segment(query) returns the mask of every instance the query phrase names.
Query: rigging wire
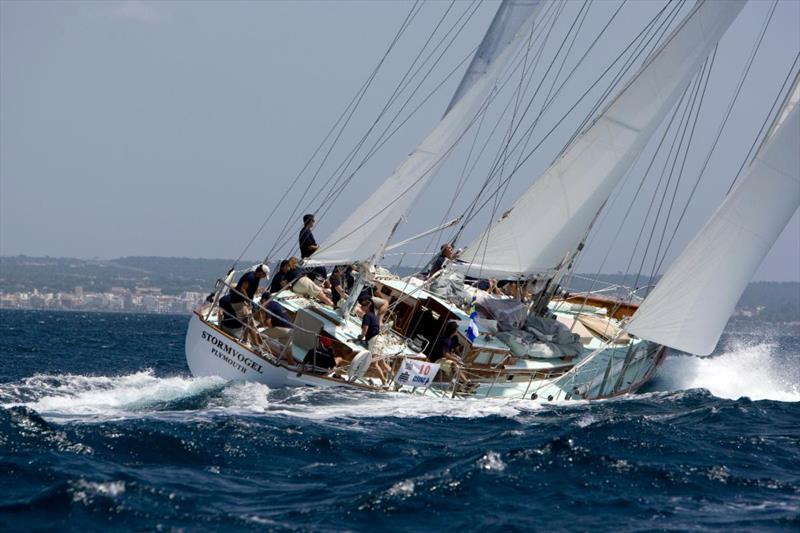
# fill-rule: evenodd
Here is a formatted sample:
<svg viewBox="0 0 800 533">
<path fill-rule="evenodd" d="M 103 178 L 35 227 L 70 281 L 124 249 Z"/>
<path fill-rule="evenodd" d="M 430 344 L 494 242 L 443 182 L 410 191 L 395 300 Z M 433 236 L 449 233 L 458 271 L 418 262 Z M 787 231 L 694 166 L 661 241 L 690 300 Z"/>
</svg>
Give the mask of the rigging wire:
<svg viewBox="0 0 800 533">
<path fill-rule="evenodd" d="M 435 26 L 406 71 L 401 78 L 395 90 L 384 105 L 377 117 L 367 131 L 351 150 L 339 166 L 323 185 L 310 201 L 306 203 L 305 210 L 309 209 L 311 204 L 343 165 L 348 161 L 350 157 L 355 155 L 371 132 L 380 120 L 399 96 L 400 88 L 405 87 L 404 83 L 426 49 L 438 31 L 453 6 L 454 0 L 453 0 L 443 14 Z M 297 214 L 301 203 L 308 193 L 311 184 L 309 184 L 304 193 L 300 195 L 294 208 L 290 216 L 286 218 L 284 225 L 276 235 L 283 235 L 285 239 L 288 226 Z M 286 241 L 280 243 L 276 240 L 269 252 L 269 256 L 273 254 L 285 245 Z M 315 179 L 322 168 L 321 164 L 316 175 L 315 173 Z M 412 77 L 417 73 L 413 73 Z"/>
<path fill-rule="evenodd" d="M 422 101 L 407 115 L 403 121 L 399 124 L 387 135 L 381 134 L 384 137 L 375 142 L 370 150 L 358 166 L 348 177 L 344 182 L 339 185 L 336 191 L 330 191 L 319 207 L 328 204 L 322 214 L 324 216 L 344 189 L 349 182 L 366 162 L 391 138 L 397 133 L 397 132 L 439 89 L 461 66 L 465 62 L 470 58 L 475 49 L 474 47 L 468 55 L 464 57 L 458 65 L 450 71 L 440 83 L 436 85 Z M 455 39 L 465 26 L 467 21 L 464 21 L 456 34 L 450 41 L 440 56 L 446 52 L 452 45 Z M 279 250 L 284 248 L 291 240 L 292 236 L 284 234 L 284 240 L 275 248 Z M 408 97 L 407 102 L 411 99 L 421 85 L 425 82 L 427 78 L 423 78 L 419 83 L 412 95 Z M 387 127 L 390 127 L 399 114 L 398 112 Z M 357 148 L 361 146 L 366 139 L 362 139 Z M 474 9 L 469 15 L 474 14 Z M 310 208 L 310 202 L 306 207 Z M 435 49 L 431 54 L 435 53 Z"/>
<path fill-rule="evenodd" d="M 680 120 L 679 121 L 669 148 L 666 153 L 663 166 L 648 206 L 645 212 L 645 218 L 640 228 L 635 242 L 632 248 L 631 255 L 625 269 L 626 276 L 630 271 L 634 260 L 639 248 L 639 245 L 648 225 L 647 220 L 652 212 L 654 203 L 658 197 L 665 174 L 671 160 L 676 141 L 684 130 L 684 120 L 690 107 L 689 102 L 691 98 L 687 102 Z M 652 230 L 649 238 L 646 242 L 646 247 L 642 256 L 642 260 L 633 285 L 634 290 L 639 288 L 639 281 L 652 238 Z M 699 75 L 695 81 L 695 89 L 698 85 Z M 687 91 L 693 91 L 691 85 L 687 87 Z M 653 229 L 657 221 L 657 216 L 653 223 Z"/>
<path fill-rule="evenodd" d="M 395 198 L 380 209 L 375 214 L 364 221 L 348 233 L 330 244 L 331 246 L 346 238 L 356 231 L 363 227 L 377 217 L 381 212 L 395 203 L 407 193 L 423 179 L 433 170 L 437 167 L 440 162 L 447 158 L 463 137 L 485 110 L 495 97 L 491 93 L 484 101 L 481 106 L 472 118 L 463 133 L 454 142 L 447 151 L 440 156 L 419 178 L 412 183 Z M 507 84 L 520 65 L 518 63 L 516 67 L 506 67 L 506 70 L 511 70 L 511 75 L 507 77 L 501 74 L 500 78 L 506 78 L 504 82 L 500 85 L 501 89 Z M 433 90 L 435 91 L 443 85 L 444 81 Z M 458 68 L 457 66 L 448 76 L 451 76 Z M 412 113 L 416 111 L 421 106 L 418 106 Z M 468 55 L 465 60 L 470 59 Z"/>
<path fill-rule="evenodd" d="M 662 134 L 654 150 L 647 167 L 642 174 L 635 192 L 632 198 L 628 203 L 627 208 L 619 224 L 611 242 L 606 248 L 605 254 L 597 270 L 598 272 L 602 272 L 620 236 L 642 190 L 648 176 L 664 143 L 672 128 L 674 121 L 677 117 L 689 90 L 689 86 L 687 86 L 682 93 L 679 100 L 672 110 Z M 618 190 L 617 194 L 608 208 L 604 210 L 607 217 L 621 195 L 621 192 L 631 175 L 628 171 L 622 185 Z M 716 47 L 709 61 L 708 73 L 710 73 L 716 54 Z M 587 292 L 587 297 L 594 289 L 596 280 L 595 279 Z M 604 219 L 598 226 L 602 225 Z M 640 158 L 643 152 L 640 152 Z"/>
<path fill-rule="evenodd" d="M 409 12 L 404 19 L 383 55 L 368 77 L 342 112 L 328 132 L 290 184 L 276 204 L 280 205 L 297 184 L 300 178 L 341 122 L 344 116 L 348 114 L 348 109 L 352 115 L 383 64 L 416 15 L 419 11 L 420 0 L 415 0 Z M 273 210 L 265 219 L 234 262 L 230 268 L 233 269 L 252 245 L 271 219 L 275 211 Z M 333 143 L 338 140 L 338 135 Z"/>
<path fill-rule="evenodd" d="M 764 36 L 772 18 L 777 4 L 777 0 L 773 0 L 764 22 L 761 27 L 759 35 L 755 42 L 739 80 L 735 91 L 729 103 L 722 121 L 719 126 L 711 147 L 708 152 L 698 175 L 679 216 L 673 232 L 667 244 L 663 255 L 666 256 L 673 242 L 679 228 L 693 199 L 702 178 L 707 168 L 708 164 L 721 136 L 732 110 L 738 98 L 745 80 L 748 74 L 759 49 L 760 49 Z M 738 172 L 734 180 L 738 177 Z M 660 269 L 661 263 L 658 264 Z"/>
<path fill-rule="evenodd" d="M 666 4 L 650 21 L 626 46 L 591 85 L 572 105 L 543 137 L 514 168 L 511 173 L 498 187 L 502 185 L 508 180 L 510 180 L 527 160 L 559 126 L 571 113 L 577 106 L 599 83 L 624 56 L 633 48 L 635 57 L 639 57 L 647 46 L 652 40 L 652 36 L 648 39 L 649 32 L 653 25 L 657 22 L 670 4 Z M 497 191 L 495 191 L 491 196 L 482 202 L 473 212 L 463 224 L 469 222 L 488 202 Z M 485 232 L 476 246 L 481 247 L 485 241 L 486 232 Z M 648 43 L 642 47 L 643 42 Z"/>
<path fill-rule="evenodd" d="M 687 106 L 686 122 L 681 122 L 680 139 L 677 144 L 674 157 L 669 161 L 672 154 L 672 147 L 671 147 L 659 180 L 659 186 L 655 188 L 653 200 L 658 196 L 659 187 L 664 175 L 667 165 L 670 167 L 668 176 L 663 193 L 660 197 L 659 205 L 654 217 L 653 222 L 636 279 L 633 286 L 638 289 L 638 281 L 644 269 L 644 265 L 648 255 L 660 218 L 664 202 L 668 194 L 669 188 L 673 178 L 675 168 L 681 152 L 683 143 L 694 109 L 698 93 L 700 89 L 702 78 L 698 75 L 690 102 Z M 655 266 L 657 257 L 657 255 L 653 262 Z M 653 280 L 652 274 L 648 279 Z M 673 139 L 673 145 L 677 138 Z"/>
<path fill-rule="evenodd" d="M 498 191 L 500 186 L 504 185 L 506 181 L 511 179 L 521 167 L 556 130 L 564 121 L 590 93 L 633 46 L 639 47 L 642 37 L 660 17 L 666 9 L 668 3 L 653 17 L 646 27 L 635 36 L 590 86 L 570 107 L 561 117 L 539 141 L 526 155 L 522 160 L 517 163 L 511 172 L 498 186 Z M 471 213 L 465 214 L 462 226 L 464 226 L 472 220 L 483 209 L 496 193 L 495 191 L 479 205 L 469 208 Z M 519 147 L 519 142 L 512 151 Z"/>
</svg>

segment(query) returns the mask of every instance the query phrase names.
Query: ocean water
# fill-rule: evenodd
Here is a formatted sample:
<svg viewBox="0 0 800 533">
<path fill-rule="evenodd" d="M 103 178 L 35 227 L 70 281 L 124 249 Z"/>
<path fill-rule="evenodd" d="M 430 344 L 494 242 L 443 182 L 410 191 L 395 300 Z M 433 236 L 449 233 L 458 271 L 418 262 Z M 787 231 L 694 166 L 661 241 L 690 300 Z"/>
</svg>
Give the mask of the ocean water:
<svg viewBox="0 0 800 533">
<path fill-rule="evenodd" d="M 190 377 L 184 360 L 183 340 L 188 317 L 120 314 L 0 311 L 0 530 L 244 530 L 351 531 L 710 530 L 800 530 L 800 331 L 754 323 L 729 328 L 717 353 L 708 359 L 670 353 L 658 376 L 641 394 L 599 402 L 463 401 L 310 389 L 273 390 L 261 385 Z"/>
</svg>

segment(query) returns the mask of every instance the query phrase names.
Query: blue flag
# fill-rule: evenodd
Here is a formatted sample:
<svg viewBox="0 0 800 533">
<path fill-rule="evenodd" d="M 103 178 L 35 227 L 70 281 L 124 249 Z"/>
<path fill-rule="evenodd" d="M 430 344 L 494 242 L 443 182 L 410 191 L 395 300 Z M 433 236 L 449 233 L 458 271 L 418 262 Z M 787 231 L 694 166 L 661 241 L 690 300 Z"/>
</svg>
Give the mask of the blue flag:
<svg viewBox="0 0 800 533">
<path fill-rule="evenodd" d="M 470 311 L 470 321 L 466 333 L 468 340 L 472 343 L 480 334 L 479 329 L 477 323 L 477 318 L 478 316 L 475 305 L 476 299 L 473 295 Z"/>
</svg>

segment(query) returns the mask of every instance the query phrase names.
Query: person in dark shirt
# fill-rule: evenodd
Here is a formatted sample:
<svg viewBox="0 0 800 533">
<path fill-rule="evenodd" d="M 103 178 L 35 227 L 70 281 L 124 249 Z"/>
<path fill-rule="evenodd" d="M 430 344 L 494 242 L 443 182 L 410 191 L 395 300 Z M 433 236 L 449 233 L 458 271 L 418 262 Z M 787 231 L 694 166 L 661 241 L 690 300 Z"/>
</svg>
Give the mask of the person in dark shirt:
<svg viewBox="0 0 800 533">
<path fill-rule="evenodd" d="M 286 282 L 283 288 L 290 288 L 294 293 L 309 299 L 315 299 L 326 305 L 333 307 L 333 303 L 324 290 L 308 277 L 304 271 L 298 267 L 298 261 L 296 257 L 293 257 L 288 260 L 285 276 Z"/>
<path fill-rule="evenodd" d="M 382 382 L 386 383 L 386 373 L 390 371 L 389 367 L 385 361 L 381 359 L 377 349 L 377 340 L 379 339 L 380 327 L 380 323 L 376 313 L 374 304 L 370 298 L 359 301 L 363 313 L 362 322 L 362 333 L 360 337 L 366 341 L 369 350 L 373 357 L 377 356 L 378 358 L 373 360 L 373 364 L 379 375 Z"/>
<path fill-rule="evenodd" d="M 261 279 L 267 277 L 269 270 L 268 265 L 260 265 L 253 270 L 247 272 L 241 276 L 235 288 L 239 292 L 244 293 L 248 299 L 252 300 L 254 297 L 259 285 Z"/>
<path fill-rule="evenodd" d="M 375 312 L 374 305 L 370 299 L 363 301 L 362 308 L 364 314 L 362 318 L 362 337 L 369 345 L 372 340 L 378 336 L 380 327 L 377 315 Z"/>
<path fill-rule="evenodd" d="M 260 303 L 267 311 L 265 319 L 270 322 L 264 323 L 265 327 L 278 327 L 292 329 L 293 325 L 288 315 L 283 307 L 278 302 L 273 299 L 271 294 L 266 292 L 261 295 Z"/>
<path fill-rule="evenodd" d="M 311 230 L 312 230 L 315 224 L 315 218 L 313 214 L 305 214 L 303 217 L 303 227 L 300 231 L 298 240 L 299 244 L 301 259 L 305 259 L 309 257 L 317 251 L 319 247 Z M 306 275 L 316 281 L 322 280 L 323 282 L 327 277 L 327 272 L 325 267 L 319 266 L 306 269 Z"/>
<path fill-rule="evenodd" d="M 260 300 L 260 306 L 256 314 L 256 321 L 260 327 L 264 328 L 263 333 L 270 337 L 278 340 L 285 344 L 291 336 L 293 325 L 288 315 L 282 306 L 278 302 L 273 299 L 271 294 L 267 291 L 262 294 Z"/>
<path fill-rule="evenodd" d="M 460 381 L 466 381 L 466 377 L 463 373 L 461 369 L 462 360 L 456 351 L 460 346 L 457 335 L 458 326 L 456 322 L 450 321 L 445 325 L 445 329 L 436 341 L 428 359 L 434 363 L 439 363 L 442 370 L 446 375 L 451 376 L 455 373 Z"/>
<path fill-rule="evenodd" d="M 314 226 L 315 222 L 315 218 L 313 214 L 305 214 L 303 217 L 303 227 L 300 231 L 299 236 L 299 246 L 302 260 L 309 257 L 319 248 L 311 230 Z"/>
<path fill-rule="evenodd" d="M 331 298 L 335 307 L 338 307 L 339 303 L 342 299 L 346 299 L 348 295 L 343 286 L 344 282 L 343 275 L 343 266 L 335 266 L 329 280 L 331 291 Z"/>
<path fill-rule="evenodd" d="M 222 297 L 219 301 L 219 309 L 220 315 L 219 324 L 221 329 L 226 333 L 238 340 L 242 338 L 248 315 L 244 311 L 245 299 L 242 295 L 232 292 Z"/>
<path fill-rule="evenodd" d="M 303 361 L 303 365 L 312 365 L 316 367 L 330 370 L 341 364 L 342 360 L 336 357 L 333 348 L 332 340 L 328 337 L 324 336 L 320 333 L 317 346 L 308 351 Z"/>
<path fill-rule="evenodd" d="M 441 246 L 439 255 L 437 257 L 426 274 L 426 278 L 431 278 L 442 269 L 446 260 L 451 260 L 455 258 L 455 253 L 451 244 L 447 243 Z"/>
<path fill-rule="evenodd" d="M 289 260 L 284 260 L 280 262 L 279 267 L 275 275 L 270 283 L 269 292 L 272 294 L 278 293 L 283 289 L 287 282 L 286 276 L 288 272 L 288 268 Z"/>
<path fill-rule="evenodd" d="M 363 303 L 367 300 L 371 300 L 373 304 L 373 308 L 379 321 L 379 325 L 382 325 L 385 316 L 389 308 L 389 300 L 374 295 L 374 289 L 370 286 L 365 286 L 359 294 L 357 300 L 362 307 L 355 310 L 357 315 L 361 316 L 363 311 Z"/>
</svg>

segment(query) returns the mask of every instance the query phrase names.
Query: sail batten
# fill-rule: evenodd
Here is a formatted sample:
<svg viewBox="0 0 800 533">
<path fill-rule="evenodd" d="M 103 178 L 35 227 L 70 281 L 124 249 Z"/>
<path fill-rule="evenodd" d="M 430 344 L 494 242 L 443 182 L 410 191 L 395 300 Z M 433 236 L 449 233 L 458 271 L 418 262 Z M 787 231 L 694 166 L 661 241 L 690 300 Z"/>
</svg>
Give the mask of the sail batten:
<svg viewBox="0 0 800 533">
<path fill-rule="evenodd" d="M 765 256 L 800 205 L 800 77 L 799 73 L 787 99 L 771 127 L 764 143 L 742 179 L 737 183 L 716 211 L 669 269 L 633 316 L 626 329 L 637 336 L 696 355 L 708 355 L 715 349 L 724 328 L 742 293 Z"/>
<path fill-rule="evenodd" d="M 425 188 L 452 149 L 468 130 L 487 102 L 487 98 L 504 69 L 527 35 L 527 30 L 539 15 L 541 3 L 537 1 L 508 0 L 501 5 L 499 15 L 511 12 L 513 16 L 500 16 L 501 24 L 492 23 L 484 41 L 488 39 L 493 43 L 487 56 L 485 69 L 468 71 L 445 116 L 425 139 L 379 188 L 366 200 L 321 244 L 319 250 L 305 262 L 310 265 L 326 265 L 375 260 L 387 244 L 395 228 Z"/>
<path fill-rule="evenodd" d="M 661 46 L 593 123 L 584 130 L 518 200 L 505 215 L 465 248 L 460 257 L 463 263 L 456 267 L 477 276 L 518 277 L 554 272 L 577 247 L 610 194 L 635 161 L 637 156 L 744 5 L 745 0 L 722 2 L 706 0 L 698 3 Z"/>
</svg>

